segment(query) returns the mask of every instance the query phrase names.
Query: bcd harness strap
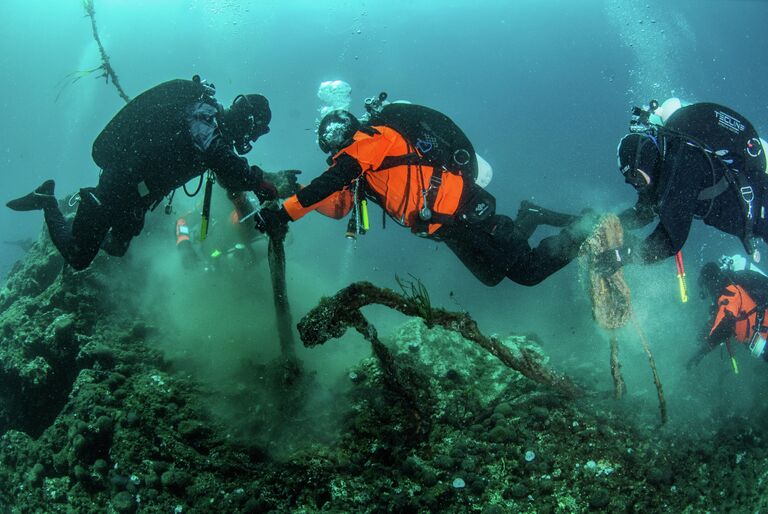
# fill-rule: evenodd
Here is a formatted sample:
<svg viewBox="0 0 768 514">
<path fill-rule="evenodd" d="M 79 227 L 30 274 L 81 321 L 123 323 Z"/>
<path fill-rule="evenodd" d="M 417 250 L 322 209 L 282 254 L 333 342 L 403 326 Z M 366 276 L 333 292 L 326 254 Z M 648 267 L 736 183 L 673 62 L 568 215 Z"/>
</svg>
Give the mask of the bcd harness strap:
<svg viewBox="0 0 768 514">
<path fill-rule="evenodd" d="M 444 166 L 429 165 L 433 168 L 429 181 L 429 185 L 426 189 L 422 188 L 423 207 L 419 210 L 419 215 L 412 227 L 412 231 L 418 235 L 427 236 L 429 224 L 452 224 L 455 220 L 454 215 L 435 212 L 434 207 L 438 192 L 442 184 L 443 173 L 447 171 Z M 408 166 L 408 177 L 404 201 L 407 202 L 410 186 L 411 165 L 418 167 L 420 178 L 420 184 L 424 184 L 421 178 L 421 170 L 425 160 L 414 149 L 412 152 L 412 146 L 408 143 L 409 153 L 403 155 L 386 157 L 375 171 L 379 171 L 400 166 Z M 403 206 L 403 217 L 405 214 L 407 205 Z M 399 220 L 403 223 L 404 219 Z"/>
</svg>

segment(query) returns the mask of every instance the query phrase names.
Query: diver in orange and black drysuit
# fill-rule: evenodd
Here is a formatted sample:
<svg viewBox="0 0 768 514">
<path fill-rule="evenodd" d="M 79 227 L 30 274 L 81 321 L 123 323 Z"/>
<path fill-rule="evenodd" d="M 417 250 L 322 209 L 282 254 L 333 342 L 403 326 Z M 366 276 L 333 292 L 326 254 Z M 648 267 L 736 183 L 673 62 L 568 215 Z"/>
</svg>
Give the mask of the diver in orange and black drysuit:
<svg viewBox="0 0 768 514">
<path fill-rule="evenodd" d="M 728 271 L 721 269 L 716 263 L 707 263 L 702 268 L 699 278 L 699 286 L 702 291 L 702 297 L 709 296 L 715 300 L 711 326 L 706 337 L 706 343 L 689 362 L 689 366 L 695 364 L 714 348 L 724 343 L 730 352 L 729 340 L 733 338 L 748 348 L 753 356 L 768 360 L 768 352 L 765 347 L 768 334 L 768 277 L 757 271 Z"/>
<path fill-rule="evenodd" d="M 403 157 L 422 154 L 419 144 L 413 144 L 392 127 L 374 123 L 366 127 L 348 111 L 333 111 L 322 119 L 318 132 L 320 149 L 331 155 L 328 170 L 286 201 L 279 210 L 264 209 L 261 213 L 267 231 L 284 231 L 288 221 L 295 221 L 314 209 L 340 219 L 354 206 L 356 196 L 365 196 L 381 206 L 388 216 L 418 235 L 444 241 L 474 275 L 486 285 L 495 286 L 505 277 L 524 285 L 535 285 L 568 264 L 577 254 L 579 247 L 588 234 L 586 223 L 575 223 L 577 217 L 544 210 L 526 202 L 522 205 L 517 222 L 504 215 L 495 215 L 495 198 L 475 184 L 473 179 L 449 169 L 442 171 L 423 162 L 405 162 Z M 546 238 L 535 249 L 529 246 L 528 239 L 539 224 L 567 227 L 558 235 Z"/>
</svg>

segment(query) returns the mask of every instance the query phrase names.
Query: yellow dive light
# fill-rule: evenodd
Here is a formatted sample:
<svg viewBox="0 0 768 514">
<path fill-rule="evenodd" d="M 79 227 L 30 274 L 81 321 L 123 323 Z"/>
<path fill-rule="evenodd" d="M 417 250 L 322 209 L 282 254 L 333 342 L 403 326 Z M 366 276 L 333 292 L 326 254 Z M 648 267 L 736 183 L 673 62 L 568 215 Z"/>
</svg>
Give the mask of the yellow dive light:
<svg viewBox="0 0 768 514">
<path fill-rule="evenodd" d="M 367 200 L 363 198 L 360 202 L 360 209 L 362 225 L 363 231 L 367 232 L 369 229 L 369 222 L 367 206 Z"/>
</svg>

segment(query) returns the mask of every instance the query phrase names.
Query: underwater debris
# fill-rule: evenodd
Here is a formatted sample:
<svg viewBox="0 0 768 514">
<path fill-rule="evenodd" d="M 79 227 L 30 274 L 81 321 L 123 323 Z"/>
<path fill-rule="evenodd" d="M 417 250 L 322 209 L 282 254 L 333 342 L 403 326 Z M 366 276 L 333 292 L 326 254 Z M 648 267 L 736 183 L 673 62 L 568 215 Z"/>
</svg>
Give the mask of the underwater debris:
<svg viewBox="0 0 768 514">
<path fill-rule="evenodd" d="M 328 408 L 310 409 L 300 418 L 288 408 L 309 395 L 309 386 L 284 388 L 274 363 L 244 362 L 237 386 L 233 414 L 245 420 L 239 427 L 209 411 L 212 404 L 232 401 L 183 370 L 174 371 L 156 346 L 176 334 L 163 332 L 162 320 L 135 303 L 135 287 L 144 271 L 103 257 L 85 272 L 62 271 L 63 261 L 45 235 L 5 286 L 8 304 L 3 313 L 4 349 L 19 366 L 39 355 L 63 352 L 70 357 L 48 361 L 55 373 L 74 372 L 73 383 L 50 383 L 39 403 L 30 387 L 0 394 L 0 399 L 21 400 L 13 409 L 31 421 L 42 413 L 34 431 L 7 430 L 0 434 L 0 512 L 258 512 L 484 512 L 618 512 L 631 508 L 635 512 L 743 512 L 745 504 L 763 510 L 766 506 L 764 409 L 759 407 L 750 419 L 735 418 L 714 433 L 696 425 L 691 431 L 670 431 L 668 440 L 644 423 L 634 428 L 627 416 L 584 402 L 573 402 L 514 373 L 478 345 L 468 343 L 458 332 L 440 327 L 430 329 L 417 317 L 406 321 L 387 346 L 402 373 L 415 369 L 425 379 L 434 401 L 418 400 L 429 408 L 431 431 L 427 438 L 410 437 L 401 401 L 388 393 L 377 357 L 369 357 L 353 369 L 357 382 L 343 374 L 345 392 L 337 392 Z M 276 410 L 267 404 L 279 394 L 280 421 L 263 419 Z M 526 344 L 517 335 L 503 340 L 510 349 Z M 526 450 L 536 451 L 533 462 L 523 460 Z M 24 345 L 27 336 L 47 346 Z M 333 433 L 334 421 L 342 422 L 340 437 Z M 465 487 L 451 487 L 460 477 Z"/>
<path fill-rule="evenodd" d="M 81 73 L 89 74 L 101 69 L 103 73 L 96 78 L 104 78 L 108 84 L 111 79 L 120 96 L 126 103 L 130 102 L 130 97 L 126 94 L 121 85 L 114 69 L 111 65 L 109 57 L 101 41 L 98 30 L 95 17 L 95 11 L 94 0 L 83 0 L 82 3 L 86 13 L 86 16 L 90 18 L 91 22 L 93 36 L 98 46 L 102 62 L 101 65 L 85 72 L 77 72 L 78 76 L 71 82 L 74 82 L 83 76 Z"/>
<path fill-rule="evenodd" d="M 377 330 L 367 321 L 358 308 L 349 313 L 349 317 L 346 323 L 338 327 L 343 335 L 347 326 L 353 326 L 372 346 L 373 352 L 378 360 L 383 372 L 383 383 L 391 391 L 405 404 L 406 408 L 411 414 L 414 424 L 415 435 L 424 436 L 429 433 L 430 428 L 426 422 L 430 417 L 426 406 L 432 402 L 419 401 L 419 396 L 428 396 L 428 392 L 423 386 L 419 392 L 420 385 L 423 381 L 417 376 L 415 370 L 404 368 L 400 368 L 396 365 L 394 357 L 384 344 L 379 340 Z M 322 307 L 323 301 L 321 305 L 317 307 L 301 320 L 299 324 L 299 332 L 306 346 L 313 346 L 324 343 L 328 338 L 322 341 L 313 340 L 315 344 L 308 344 L 301 327 L 310 317 L 313 312 Z"/>
<path fill-rule="evenodd" d="M 350 285 L 336 293 L 333 297 L 322 299 L 319 305 L 312 309 L 298 324 L 299 334 L 306 348 L 323 344 L 333 338 L 340 338 L 349 328 L 353 328 L 370 341 L 376 337 L 376 330 L 365 318 L 359 309 L 371 304 L 380 304 L 391 308 L 409 316 L 419 316 L 424 310 L 424 297 L 415 298 L 399 294 L 389 289 L 380 288 L 368 282 L 358 282 Z M 456 332 L 466 339 L 475 343 L 498 358 L 504 365 L 517 371 L 531 380 L 547 385 L 572 398 L 580 396 L 581 392 L 578 387 L 569 380 L 541 364 L 537 354 L 526 348 L 516 348 L 513 352 L 498 340 L 487 337 L 481 333 L 475 321 L 466 313 L 458 313 L 430 307 L 431 322 L 427 326 L 439 325 Z M 379 343 L 374 345 L 374 351 L 386 356 L 385 349 L 378 348 Z"/>
<path fill-rule="evenodd" d="M 618 342 L 615 331 L 624 326 L 631 320 L 645 352 L 648 357 L 659 402 L 661 423 L 666 423 L 667 417 L 666 402 L 663 393 L 663 389 L 647 339 L 638 322 L 632 309 L 630 289 L 624 278 L 623 270 L 619 269 L 611 275 L 603 276 L 591 265 L 595 257 L 607 250 L 623 246 L 623 228 L 618 217 L 612 214 L 601 217 L 593 234 L 585 241 L 580 250 L 580 267 L 587 270 L 589 282 L 589 292 L 592 305 L 593 316 L 599 325 L 610 331 L 610 363 L 611 373 L 614 384 L 614 397 L 621 400 L 626 390 L 625 383 L 621 374 L 618 356 Z"/>
<path fill-rule="evenodd" d="M 280 237 L 269 235 L 268 259 L 273 292 L 273 298 L 277 320 L 277 325 L 284 372 L 284 382 L 288 384 L 293 383 L 298 377 L 301 372 L 301 368 L 295 352 L 295 344 L 292 327 L 292 317 L 287 292 L 285 273 L 286 268 L 285 261 L 284 234 Z"/>
<path fill-rule="evenodd" d="M 591 266 L 591 262 L 594 257 L 605 251 L 622 246 L 623 242 L 623 229 L 617 215 L 605 215 L 600 218 L 594 232 L 583 244 L 580 251 L 582 266 L 588 269 L 589 293 L 592 304 L 593 317 L 600 326 L 608 330 L 614 330 L 625 326 L 629 321 L 631 314 L 631 292 L 621 269 L 609 276 L 604 276 Z"/>
<path fill-rule="evenodd" d="M 633 313 L 632 318 L 633 324 L 637 333 L 640 338 L 643 348 L 648 358 L 655 386 L 656 387 L 659 404 L 660 414 L 662 424 L 666 423 L 667 419 L 667 415 L 666 402 L 663 393 L 662 385 L 655 365 L 655 361 L 651 352 L 647 339 L 636 318 Z"/>
<path fill-rule="evenodd" d="M 623 396 L 626 390 L 626 386 L 620 371 L 621 367 L 618 356 L 618 341 L 614 330 L 610 335 L 610 364 L 611 372 L 614 384 L 614 395 L 615 399 L 620 400 Z"/>
</svg>

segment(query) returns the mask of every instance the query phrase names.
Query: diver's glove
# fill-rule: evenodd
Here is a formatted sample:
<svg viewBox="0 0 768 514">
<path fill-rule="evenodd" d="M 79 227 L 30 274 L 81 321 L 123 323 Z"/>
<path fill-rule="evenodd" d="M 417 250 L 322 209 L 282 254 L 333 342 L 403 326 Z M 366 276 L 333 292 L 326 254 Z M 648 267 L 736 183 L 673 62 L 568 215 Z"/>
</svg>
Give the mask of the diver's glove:
<svg viewBox="0 0 768 514">
<path fill-rule="evenodd" d="M 263 177 L 266 180 L 274 184 L 277 189 L 279 198 L 284 199 L 290 197 L 299 191 L 302 187 L 297 180 L 297 175 L 301 174 L 301 170 L 290 169 L 288 170 L 282 170 L 275 172 L 264 172 Z"/>
<path fill-rule="evenodd" d="M 690 371 L 692 369 L 697 366 L 703 359 L 713 348 L 708 345 L 702 345 L 690 359 L 686 363 L 686 370 Z"/>
<path fill-rule="evenodd" d="M 261 204 L 271 200 L 276 200 L 278 197 L 278 191 L 274 184 L 266 177 L 266 173 L 259 167 L 255 165 L 250 165 L 250 182 L 248 187 L 255 195 Z"/>
<path fill-rule="evenodd" d="M 703 352 L 698 352 L 692 356 L 686 363 L 686 367 L 685 365 L 687 371 L 691 371 L 694 367 L 698 366 L 698 365 L 705 355 Z"/>
<path fill-rule="evenodd" d="M 283 239 L 287 233 L 288 229 L 288 222 L 291 220 L 286 211 L 280 205 L 270 206 L 268 205 L 259 211 L 255 217 L 256 223 L 256 229 L 266 234 L 273 239 Z"/>
<path fill-rule="evenodd" d="M 633 261 L 634 257 L 634 253 L 632 247 L 628 246 L 621 246 L 604 251 L 596 256 L 593 261 L 593 268 L 600 276 L 607 277 L 612 275 L 619 271 L 624 265 Z"/>
<path fill-rule="evenodd" d="M 594 257 L 592 264 L 595 271 L 600 275 L 604 277 L 611 276 L 625 265 L 630 263 L 643 262 L 639 251 L 643 245 L 643 240 L 631 233 L 625 231 L 623 234 L 623 245 L 607 250 Z"/>
<path fill-rule="evenodd" d="M 276 200 L 278 197 L 278 191 L 274 184 L 265 180 L 261 180 L 258 185 L 254 188 L 253 192 L 262 204 L 265 202 L 272 200 Z"/>
</svg>

